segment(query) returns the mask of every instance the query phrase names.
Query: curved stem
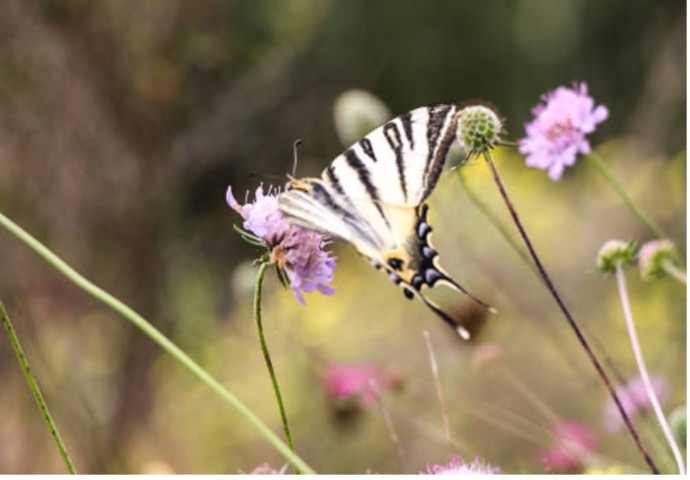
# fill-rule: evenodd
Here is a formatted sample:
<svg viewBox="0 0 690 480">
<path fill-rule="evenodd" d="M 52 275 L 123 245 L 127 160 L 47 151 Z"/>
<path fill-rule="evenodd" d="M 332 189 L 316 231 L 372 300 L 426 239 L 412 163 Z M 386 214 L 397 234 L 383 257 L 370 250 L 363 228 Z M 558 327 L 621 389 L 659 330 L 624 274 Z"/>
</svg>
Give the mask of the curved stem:
<svg viewBox="0 0 690 480">
<path fill-rule="evenodd" d="M 273 387 L 280 414 L 287 443 L 291 451 L 295 451 L 292 439 L 287 417 L 276 375 L 264 336 L 261 315 L 261 304 L 262 282 L 269 263 L 263 262 L 260 265 L 255 286 L 254 305 L 254 318 L 261 348 L 263 355 Z"/>
<path fill-rule="evenodd" d="M 84 291 L 119 313 L 143 332 L 202 382 L 210 388 L 246 420 L 288 461 L 305 473 L 315 473 L 305 462 L 283 443 L 273 431 L 264 423 L 245 405 L 178 347 L 145 319 L 129 307 L 79 274 L 45 246 L 0 212 L 0 225 L 36 252 L 41 257 Z"/>
<path fill-rule="evenodd" d="M 52 435 L 60 453 L 70 474 L 78 474 L 73 465 L 68 452 L 63 442 L 56 426 L 49 411 L 37 382 L 32 374 L 26 357 L 21 346 L 19 339 L 13 327 L 8 314 L 1 300 L 0 303 L 0 314 L 4 326 L 8 333 L 11 343 L 24 374 L 33 396 Z"/>
<path fill-rule="evenodd" d="M 669 238 L 655 222 L 644 212 L 634 202 L 623 189 L 620 184 L 599 156 L 593 153 L 586 155 L 586 157 L 590 163 L 594 165 L 599 172 L 609 183 L 616 191 L 625 203 L 646 226 L 655 233 L 656 236 L 660 238 Z"/>
<path fill-rule="evenodd" d="M 671 448 L 678 466 L 680 476 L 685 474 L 685 469 L 683 459 L 669 426 L 665 418 L 653 388 L 651 382 L 644 360 L 637 336 L 632 315 L 622 266 L 618 263 L 616 266 L 616 279 L 624 316 L 636 362 L 648 396 L 651 402 L 658 421 Z"/>
<path fill-rule="evenodd" d="M 662 267 L 665 272 L 670 276 L 682 283 L 685 284 L 687 283 L 685 271 L 679 268 L 670 260 L 667 259 L 662 262 Z"/>
<path fill-rule="evenodd" d="M 658 468 L 642 443 L 638 433 L 633 425 L 624 409 L 618 396 L 615 391 L 609 378 L 591 347 L 584 336 L 579 326 L 564 303 L 539 258 L 528 236 L 510 199 L 496 167 L 488 150 L 483 152 L 486 160 L 492 172 L 494 180 L 497 185 L 507 207 L 520 233 L 541 276 L 579 341 L 606 387 L 610 395 L 617 407 L 638 449 L 653 473 L 659 473 Z"/>
</svg>

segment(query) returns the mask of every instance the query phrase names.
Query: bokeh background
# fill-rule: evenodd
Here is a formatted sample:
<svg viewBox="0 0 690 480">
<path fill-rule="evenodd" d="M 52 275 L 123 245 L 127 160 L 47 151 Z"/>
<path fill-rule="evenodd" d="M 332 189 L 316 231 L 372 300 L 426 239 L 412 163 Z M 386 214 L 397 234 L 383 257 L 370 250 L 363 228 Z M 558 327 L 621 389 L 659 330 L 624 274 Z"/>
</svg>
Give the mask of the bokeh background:
<svg viewBox="0 0 690 480">
<path fill-rule="evenodd" d="M 366 89 L 381 98 L 395 115 L 432 102 L 489 101 L 505 119 L 508 140 L 518 139 L 542 93 L 584 79 L 598 103 L 606 104 L 612 113 L 591 141 L 632 197 L 662 226 L 684 254 L 686 234 L 686 5 L 680 1 L 573 0 L 417 1 L 256 0 L 252 1 L 6 0 L 0 3 L 0 208 L 87 277 L 140 312 L 227 386 L 278 433 L 282 430 L 250 315 L 257 249 L 241 241 L 231 227 L 242 220 L 223 200 L 229 184 L 240 198 L 260 184 L 282 185 L 292 168 L 292 141 L 303 138 L 297 175 L 317 175 L 343 148 L 334 129 L 333 104 L 339 93 L 352 88 Z M 499 310 L 489 319 L 451 291 L 434 292 L 435 299 L 475 325 L 475 340 L 464 343 L 422 305 L 407 302 L 396 288 L 345 245 L 333 244 L 338 260 L 334 297 L 311 294 L 302 308 L 272 275 L 265 280 L 264 323 L 299 454 L 320 473 L 414 473 L 458 454 L 471 461 L 477 454 L 506 473 L 547 472 L 541 452 L 555 441 L 549 429 L 560 420 L 580 421 L 597 441 L 593 454 L 577 471 L 646 472 L 644 462 L 626 432 L 608 433 L 601 424 L 607 397 L 603 386 L 539 278 L 466 192 L 469 184 L 515 240 L 516 233 L 481 159 L 444 175 L 430 201 L 436 243 L 446 269 L 462 284 Z M 83 473 L 246 473 L 265 462 L 278 469 L 284 461 L 247 423 L 125 320 L 85 294 L 5 232 L 0 232 L 0 299 L 5 303 L 77 468 Z M 617 380 L 637 376 L 613 279 L 592 274 L 597 250 L 608 238 L 650 240 L 654 237 L 588 163 L 580 162 L 556 184 L 544 172 L 526 168 L 514 149 L 499 149 L 496 158 L 523 221 L 559 289 Z M 627 274 L 634 314 L 650 371 L 667 383 L 666 413 L 686 403 L 686 294 L 684 285 L 670 279 L 645 284 L 634 267 Z M 0 473 L 61 473 L 65 470 L 6 339 L 0 343 Z M 368 363 L 396 377 L 398 388 L 383 388 L 381 401 L 353 411 L 340 411 L 323 390 L 323 375 L 331 365 Z M 673 471 L 673 462 L 654 418 L 639 415 L 634 420 L 662 471 Z M 434 347 L 455 445 L 448 447 L 423 333 L 426 329 Z M 380 410 L 385 405 L 405 456 L 401 461 Z"/>
</svg>

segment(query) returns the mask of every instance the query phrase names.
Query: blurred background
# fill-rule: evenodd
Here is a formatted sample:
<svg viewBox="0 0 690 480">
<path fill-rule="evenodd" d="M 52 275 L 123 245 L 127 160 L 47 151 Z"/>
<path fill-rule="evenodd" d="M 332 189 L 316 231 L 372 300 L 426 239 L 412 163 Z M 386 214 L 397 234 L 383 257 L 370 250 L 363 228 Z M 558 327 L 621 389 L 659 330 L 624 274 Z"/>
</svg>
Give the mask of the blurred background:
<svg viewBox="0 0 690 480">
<path fill-rule="evenodd" d="M 224 201 L 229 184 L 240 201 L 260 184 L 282 186 L 292 168 L 292 141 L 303 138 L 297 176 L 317 175 L 344 148 L 334 128 L 333 104 L 340 93 L 356 87 L 374 93 L 397 115 L 427 103 L 488 101 L 506 121 L 506 139 L 517 140 L 543 92 L 584 79 L 596 101 L 609 107 L 610 116 L 590 140 L 630 195 L 660 224 L 685 255 L 686 226 L 686 5 L 680 1 L 573 0 L 417 1 L 256 0 L 252 1 L 6 0 L 0 3 L 0 210 L 37 237 L 80 272 L 150 320 L 280 433 L 281 425 L 251 317 L 256 249 L 242 241 L 232 228 L 242 220 Z M 464 343 L 421 304 L 407 302 L 396 287 L 343 244 L 333 243 L 338 262 L 332 298 L 311 293 L 304 308 L 270 274 L 264 284 L 264 325 L 299 454 L 320 473 L 415 473 L 458 454 L 469 461 L 479 456 L 506 473 L 565 471 L 647 472 L 647 467 L 626 431 L 610 432 L 604 427 L 607 393 L 549 294 L 534 273 L 467 192 L 474 192 L 520 246 L 519 239 L 483 161 L 477 159 L 443 176 L 430 200 L 430 217 L 443 264 L 458 282 L 499 310 L 488 318 L 465 298 L 445 290 L 432 293 L 438 301 L 472 325 L 474 340 Z M 279 470 L 284 461 L 249 425 L 134 327 L 70 283 L 5 231 L 0 232 L 0 292 L 77 469 L 83 473 L 239 473 L 266 463 Z M 617 384 L 638 377 L 613 278 L 592 274 L 597 250 L 609 238 L 646 242 L 654 237 L 588 162 L 581 161 L 555 184 L 541 171 L 526 168 L 514 148 L 495 151 L 500 170 L 534 244 L 569 306 L 590 337 Z M 672 278 L 643 283 L 634 267 L 627 274 L 633 311 L 650 372 L 663 383 L 666 414 L 686 404 L 686 290 Z M 61 473 L 65 470 L 6 339 L 0 343 L 0 473 Z M 323 385 L 330 367 L 355 364 L 380 372 L 380 401 L 333 399 Z M 564 421 L 574 422 L 588 432 L 586 452 L 565 468 L 546 458 L 560 436 L 553 429 Z M 643 412 L 633 419 L 661 471 L 674 472 L 674 464 L 655 419 Z M 453 442 L 448 445 L 424 336 L 426 329 L 434 346 Z M 381 412 L 384 407 L 400 441 L 396 447 Z"/>
</svg>

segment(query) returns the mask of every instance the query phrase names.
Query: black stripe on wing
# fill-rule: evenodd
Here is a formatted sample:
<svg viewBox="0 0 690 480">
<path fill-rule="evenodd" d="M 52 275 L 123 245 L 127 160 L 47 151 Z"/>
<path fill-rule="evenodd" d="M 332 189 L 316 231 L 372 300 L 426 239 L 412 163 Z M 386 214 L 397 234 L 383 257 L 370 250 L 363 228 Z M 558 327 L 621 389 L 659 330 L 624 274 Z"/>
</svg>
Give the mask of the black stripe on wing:
<svg viewBox="0 0 690 480">
<path fill-rule="evenodd" d="M 366 166 L 352 148 L 349 148 L 344 154 L 346 162 L 357 174 L 359 179 L 382 218 L 388 227 L 390 228 L 390 224 L 380 204 L 380 198 L 377 187 L 372 183 L 369 171 Z"/>
<path fill-rule="evenodd" d="M 442 171 L 449 148 L 456 135 L 455 128 L 456 120 L 454 119 L 450 122 L 445 132 L 443 130 L 447 117 L 455 114 L 456 108 L 452 105 L 429 105 L 428 110 L 427 136 L 428 148 L 427 159 L 425 168 L 424 185 L 421 200 L 422 202 L 429 195 L 435 186 Z"/>
<path fill-rule="evenodd" d="M 407 113 L 400 116 L 400 120 L 402 124 L 405 135 L 410 146 L 410 150 L 414 150 L 414 140 L 412 126 L 412 112 Z"/>
<path fill-rule="evenodd" d="M 334 216 L 341 219 L 361 237 L 364 241 L 368 243 L 374 248 L 379 248 L 383 243 L 383 241 L 370 226 L 367 222 L 362 222 L 360 218 L 352 212 L 356 210 L 350 205 L 344 206 L 337 202 L 328 190 L 318 181 L 309 181 L 309 189 L 294 189 L 311 198 L 311 200 L 324 207 Z M 330 169 L 328 169 L 328 175 L 331 185 L 342 198 L 347 199 L 342 193 L 342 187 L 335 173 Z M 312 223 L 314 219 L 305 216 L 304 220 Z M 286 213 L 293 216 L 288 210 Z"/>
<path fill-rule="evenodd" d="M 398 172 L 398 178 L 403 196 L 406 202 L 408 197 L 405 175 L 405 168 L 403 156 L 403 146 L 400 132 L 398 126 L 392 121 L 384 125 L 383 130 L 384 135 L 394 153 L 396 158 L 396 164 Z"/>
<path fill-rule="evenodd" d="M 363 151 L 376 163 L 377 159 L 371 143 L 369 139 L 365 137 L 359 141 L 359 143 Z"/>
</svg>

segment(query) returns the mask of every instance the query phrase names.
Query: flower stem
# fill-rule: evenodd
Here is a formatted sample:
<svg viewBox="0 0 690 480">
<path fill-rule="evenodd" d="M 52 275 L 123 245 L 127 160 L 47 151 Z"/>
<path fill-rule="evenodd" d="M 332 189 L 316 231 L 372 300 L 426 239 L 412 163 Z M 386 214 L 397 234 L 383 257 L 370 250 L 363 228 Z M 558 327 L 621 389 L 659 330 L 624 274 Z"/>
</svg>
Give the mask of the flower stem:
<svg viewBox="0 0 690 480">
<path fill-rule="evenodd" d="M 620 263 L 616 265 L 616 277 L 619 294 L 626 323 L 633 351 L 641 377 L 659 423 L 670 446 L 678 466 L 680 476 L 685 474 L 685 469 L 682 456 L 661 408 L 651 383 L 641 350 L 637 336 L 632 315 L 623 271 L 623 268 Z"/>
<path fill-rule="evenodd" d="M 672 261 L 667 259 L 662 262 L 662 267 L 665 273 L 666 273 L 685 285 L 687 282 L 686 277 L 686 273 L 681 269 L 676 266 Z"/>
<path fill-rule="evenodd" d="M 49 411 L 37 382 L 32 374 L 26 357 L 21 346 L 19 339 L 13 327 L 8 314 L 1 300 L 0 303 L 0 314 L 4 326 L 8 333 L 11 343 L 24 374 L 33 396 L 52 435 L 62 457 L 70 474 L 78 474 L 73 465 L 68 452 L 63 442 L 56 426 Z"/>
<path fill-rule="evenodd" d="M 276 434 L 272 431 L 244 404 L 171 341 L 152 325 L 132 309 L 79 274 L 45 246 L 0 212 L 0 225 L 33 250 L 52 266 L 83 290 L 119 313 L 143 332 L 202 382 L 210 388 L 246 420 L 288 461 L 305 473 L 315 473 L 304 461 L 285 445 Z"/>
<path fill-rule="evenodd" d="M 634 202 L 623 189 L 620 184 L 600 157 L 596 153 L 591 153 L 585 156 L 590 163 L 594 165 L 599 172 L 609 183 L 616 191 L 622 199 L 627 205 L 649 229 L 653 231 L 658 238 L 669 238 L 655 222 L 644 212 Z"/>
<path fill-rule="evenodd" d="M 579 326 L 564 303 L 539 258 L 529 238 L 509 197 L 498 171 L 495 166 L 489 151 L 485 149 L 484 156 L 492 172 L 493 178 L 520 233 L 541 276 L 572 329 L 606 387 L 610 395 L 617 407 L 636 445 L 653 473 L 658 474 L 659 470 L 642 443 L 638 433 L 633 425 L 624 409 L 618 396 L 615 391 L 609 378 L 591 347 L 585 338 Z"/>
<path fill-rule="evenodd" d="M 277 379 L 271 358 L 268 350 L 263 331 L 261 316 L 261 306 L 262 284 L 265 273 L 270 264 L 263 261 L 260 265 L 255 286 L 254 305 L 254 318 L 261 348 L 263 355 L 273 387 L 280 414 L 287 443 L 291 451 L 295 451 L 286 413 Z M 300 473 L 299 468 L 295 472 Z"/>
<path fill-rule="evenodd" d="M 436 358 L 432 343 L 428 331 L 424 330 L 423 334 L 424 336 L 429 356 L 431 370 L 436 390 L 437 398 L 439 402 L 446 440 L 450 449 L 453 450 L 453 439 L 450 429 L 450 425 L 447 408 L 443 393 L 442 386 L 441 386 Z"/>
</svg>

